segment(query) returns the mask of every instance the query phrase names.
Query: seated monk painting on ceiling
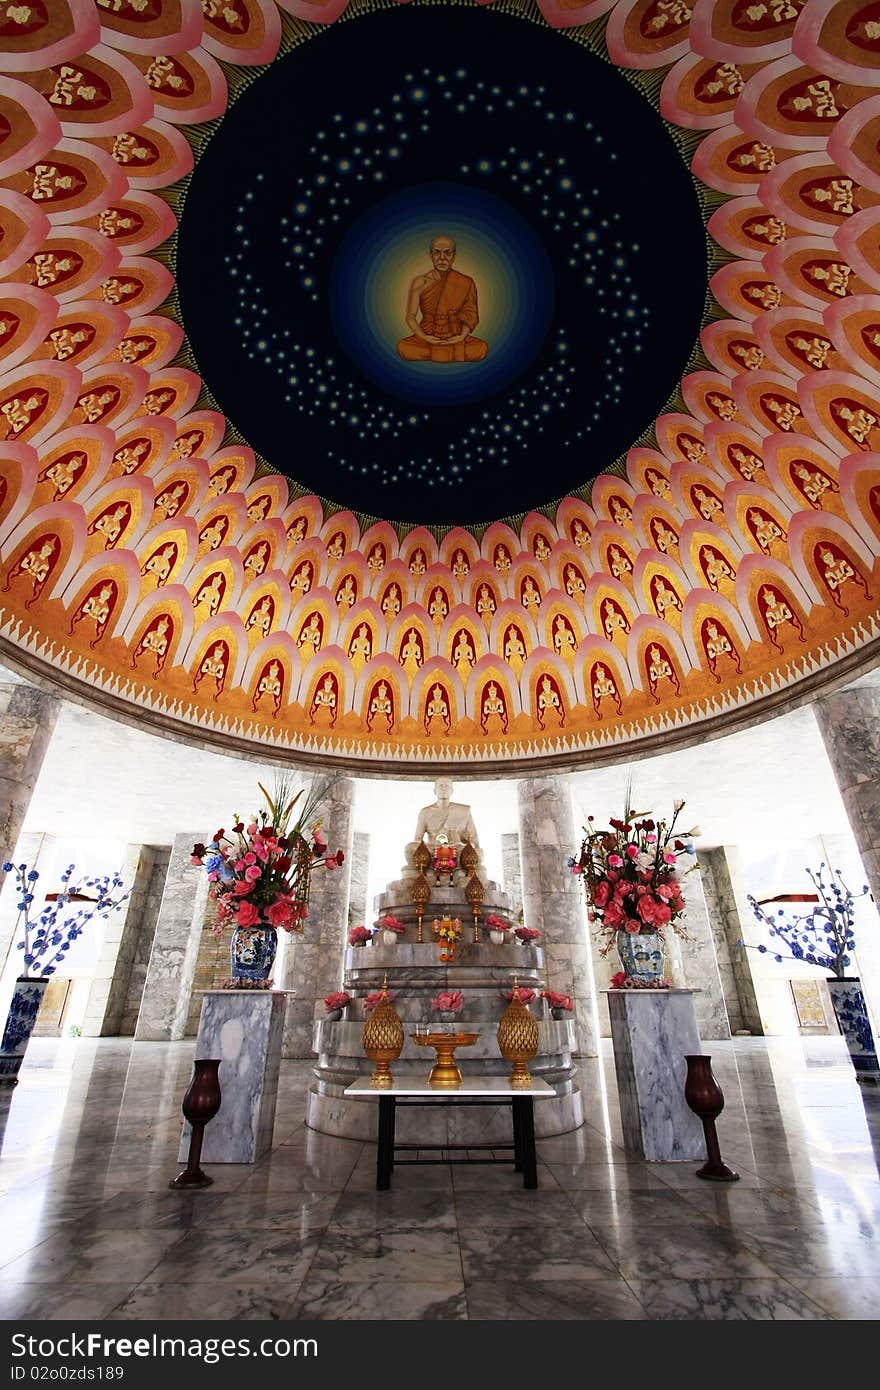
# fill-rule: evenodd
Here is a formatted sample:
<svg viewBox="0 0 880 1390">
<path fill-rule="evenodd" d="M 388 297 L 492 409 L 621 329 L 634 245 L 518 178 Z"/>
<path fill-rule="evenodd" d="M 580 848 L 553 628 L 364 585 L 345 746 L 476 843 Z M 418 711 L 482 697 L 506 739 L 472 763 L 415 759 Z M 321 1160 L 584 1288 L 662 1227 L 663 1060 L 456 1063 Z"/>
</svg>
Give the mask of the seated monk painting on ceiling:
<svg viewBox="0 0 880 1390">
<path fill-rule="evenodd" d="M 406 361 L 441 363 L 480 362 L 488 353 L 488 343 L 472 334 L 479 321 L 476 283 L 472 278 L 453 269 L 457 246 L 450 236 L 437 235 L 430 245 L 432 269 L 414 279 L 409 288 L 405 318 L 411 333 L 397 343 L 397 354 Z"/>
</svg>

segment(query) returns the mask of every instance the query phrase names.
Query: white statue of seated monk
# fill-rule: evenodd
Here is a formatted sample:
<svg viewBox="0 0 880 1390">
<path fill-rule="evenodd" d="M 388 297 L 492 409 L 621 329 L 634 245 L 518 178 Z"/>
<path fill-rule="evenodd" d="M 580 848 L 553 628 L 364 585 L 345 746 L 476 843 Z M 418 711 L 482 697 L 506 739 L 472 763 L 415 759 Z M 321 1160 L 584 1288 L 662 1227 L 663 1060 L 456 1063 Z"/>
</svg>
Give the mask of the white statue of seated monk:
<svg viewBox="0 0 880 1390">
<path fill-rule="evenodd" d="M 469 842 L 478 853 L 479 859 L 476 872 L 482 877 L 482 856 L 477 833 L 469 805 L 451 801 L 453 782 L 447 778 L 439 778 L 434 785 L 436 801 L 420 810 L 416 827 L 414 841 L 406 846 L 403 877 L 413 877 L 416 873 L 414 855 L 420 844 L 424 841 L 432 852 L 442 843 L 449 844 L 455 850 L 457 862 L 464 844 Z M 456 881 L 460 874 L 456 869 Z"/>
</svg>

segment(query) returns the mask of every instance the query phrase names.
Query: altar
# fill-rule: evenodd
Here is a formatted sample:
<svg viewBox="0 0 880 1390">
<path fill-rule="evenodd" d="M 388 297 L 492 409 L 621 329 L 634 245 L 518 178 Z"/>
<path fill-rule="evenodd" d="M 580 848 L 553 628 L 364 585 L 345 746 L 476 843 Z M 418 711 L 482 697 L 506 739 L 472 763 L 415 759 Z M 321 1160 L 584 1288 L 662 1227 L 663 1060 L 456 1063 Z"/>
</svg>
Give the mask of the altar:
<svg viewBox="0 0 880 1390">
<path fill-rule="evenodd" d="M 534 1118 L 539 1137 L 567 1132 L 583 1124 L 582 1101 L 572 1054 L 576 1030 L 569 1019 L 553 1019 L 539 993 L 552 985 L 541 943 L 522 942 L 509 930 L 502 945 L 491 942 L 485 921 L 493 916 L 511 923 L 509 897 L 486 874 L 476 828 L 469 807 L 451 800 L 452 782 L 440 778 L 435 785 L 437 801 L 420 812 L 413 841 L 405 847 L 402 872 L 375 901 L 376 922 L 391 914 L 405 929 L 388 944 L 379 930 L 368 945 L 347 948 L 344 958 L 342 988 L 353 997 L 342 1020 L 318 1019 L 314 1025 L 315 1079 L 308 1096 L 307 1125 L 324 1133 L 366 1140 L 375 1139 L 377 1117 L 368 1097 L 346 1093 L 368 1066 L 362 1046 L 365 998 L 386 984 L 404 1029 L 404 1047 L 391 1069 L 396 1082 L 424 1086 L 431 1063 L 414 1040 L 415 1029 L 437 1020 L 430 1001 L 442 992 L 461 992 L 462 1004 L 456 1023 L 479 1037 L 458 1060 L 466 1082 L 496 1077 L 508 1068 L 498 1049 L 497 1030 L 515 976 L 520 986 L 536 993 L 530 1007 L 539 1024 L 538 1054 L 529 1062 L 529 1072 L 551 1089 Z M 457 1106 L 432 1106 L 415 1117 L 408 1109 L 398 1118 L 400 1140 L 451 1145 L 509 1139 L 509 1117 L 497 1110 L 479 1111 Z M 460 921 L 461 931 L 450 959 L 432 930 L 434 920 Z M 437 850 L 453 850 L 454 868 L 448 855 Z"/>
</svg>

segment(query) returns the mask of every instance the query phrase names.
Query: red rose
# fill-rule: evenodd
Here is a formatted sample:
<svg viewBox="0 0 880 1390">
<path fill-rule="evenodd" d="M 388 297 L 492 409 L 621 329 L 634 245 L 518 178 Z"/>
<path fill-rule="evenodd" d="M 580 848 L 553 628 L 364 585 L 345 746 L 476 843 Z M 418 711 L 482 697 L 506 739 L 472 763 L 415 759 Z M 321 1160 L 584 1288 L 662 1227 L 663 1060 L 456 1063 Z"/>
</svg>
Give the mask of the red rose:
<svg viewBox="0 0 880 1390">
<path fill-rule="evenodd" d="M 216 832 L 212 838 L 214 842 L 219 842 L 223 838 L 225 834 L 225 830 L 222 828 Z"/>
<path fill-rule="evenodd" d="M 648 894 L 639 898 L 637 907 L 638 915 L 644 923 L 653 924 L 657 921 L 656 913 L 659 906 L 654 898 Z"/>
<path fill-rule="evenodd" d="M 238 927 L 249 927 L 258 925 L 261 919 L 259 909 L 251 902 L 247 900 L 241 900 L 238 905 L 236 917 Z"/>
<path fill-rule="evenodd" d="M 244 825 L 242 821 L 233 826 L 233 833 L 240 834 L 244 833 Z"/>
<path fill-rule="evenodd" d="M 604 924 L 614 929 L 623 921 L 624 915 L 622 908 L 616 900 L 612 900 L 606 906 L 604 912 Z"/>
<path fill-rule="evenodd" d="M 284 874 L 291 868 L 291 859 L 286 856 L 282 856 L 275 861 L 273 867 L 278 874 Z"/>
<path fill-rule="evenodd" d="M 341 849 L 337 849 L 335 857 L 337 865 L 341 866 L 344 861 L 345 857 L 344 853 Z"/>
<path fill-rule="evenodd" d="M 611 886 L 608 881 L 603 879 L 598 883 L 593 891 L 593 902 L 598 907 L 604 907 L 608 902 L 611 892 Z"/>
<path fill-rule="evenodd" d="M 193 857 L 201 859 L 206 854 L 206 846 L 199 842 L 194 845 L 191 852 Z"/>
</svg>

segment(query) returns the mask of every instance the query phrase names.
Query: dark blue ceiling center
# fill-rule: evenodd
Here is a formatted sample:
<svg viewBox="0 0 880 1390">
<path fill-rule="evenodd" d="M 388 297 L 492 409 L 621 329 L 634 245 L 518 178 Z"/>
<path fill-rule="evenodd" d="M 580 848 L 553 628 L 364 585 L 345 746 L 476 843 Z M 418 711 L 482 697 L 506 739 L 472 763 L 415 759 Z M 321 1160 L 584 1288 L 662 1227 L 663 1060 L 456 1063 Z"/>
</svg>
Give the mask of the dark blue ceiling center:
<svg viewBox="0 0 880 1390">
<path fill-rule="evenodd" d="M 272 466 L 340 505 L 396 520 L 447 523 L 487 520 L 551 502 L 606 468 L 655 417 L 681 374 L 699 330 L 706 287 L 706 239 L 693 182 L 659 115 L 615 69 L 561 33 L 517 16 L 489 10 L 415 4 L 336 23 L 276 61 L 233 104 L 193 172 L 178 236 L 178 281 L 184 324 L 206 383 L 227 417 Z"/>
</svg>

